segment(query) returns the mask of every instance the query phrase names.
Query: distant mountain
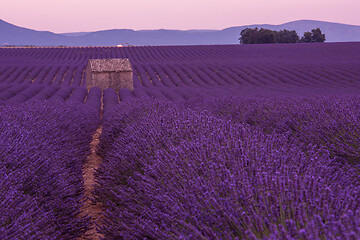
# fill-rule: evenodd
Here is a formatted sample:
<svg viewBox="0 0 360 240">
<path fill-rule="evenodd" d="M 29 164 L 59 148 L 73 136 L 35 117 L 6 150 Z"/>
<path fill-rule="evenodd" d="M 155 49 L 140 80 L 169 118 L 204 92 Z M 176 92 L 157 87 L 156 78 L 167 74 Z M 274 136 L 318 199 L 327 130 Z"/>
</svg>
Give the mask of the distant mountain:
<svg viewBox="0 0 360 240">
<path fill-rule="evenodd" d="M 69 36 L 83 36 L 89 33 L 90 32 L 74 32 L 72 33 L 63 33 L 60 35 Z"/>
<path fill-rule="evenodd" d="M 301 38 L 304 32 L 305 32 L 315 28 L 320 28 L 322 32 L 326 34 L 326 42 L 347 42 L 360 41 L 360 26 L 344 24 L 328 22 L 311 20 L 297 20 L 299 21 L 294 21 L 278 25 L 252 25 L 249 27 L 260 27 L 267 28 L 273 30 L 283 30 L 281 29 L 295 30 Z M 233 28 L 228 28 L 235 32 L 243 29 L 245 27 L 235 27 Z"/>
<path fill-rule="evenodd" d="M 15 45 L 59 45 L 59 43 L 68 41 L 67 37 L 60 34 L 56 34 L 48 31 L 38 31 L 20 27 L 11 24 L 4 21 L 0 19 L 0 45 L 8 44 Z"/>
<path fill-rule="evenodd" d="M 25 45 L 48 46 L 57 46 L 61 45 L 72 46 L 112 46 L 127 43 L 131 45 L 204 45 L 227 44 L 238 44 L 241 30 L 247 27 L 251 27 L 266 28 L 274 30 L 288 29 L 289 30 L 295 30 L 301 38 L 305 31 L 309 31 L 314 28 L 319 28 L 325 33 L 327 42 L 339 42 L 360 41 L 360 26 L 309 20 L 300 20 L 286 23 L 279 25 L 270 25 L 266 24 L 260 25 L 252 25 L 232 27 L 221 30 L 168 30 L 164 29 L 154 30 L 140 30 L 136 31 L 129 29 L 116 29 L 92 32 L 84 32 L 57 34 L 47 31 L 38 31 L 24 28 L 13 25 L 0 19 L 0 45 Z"/>
</svg>

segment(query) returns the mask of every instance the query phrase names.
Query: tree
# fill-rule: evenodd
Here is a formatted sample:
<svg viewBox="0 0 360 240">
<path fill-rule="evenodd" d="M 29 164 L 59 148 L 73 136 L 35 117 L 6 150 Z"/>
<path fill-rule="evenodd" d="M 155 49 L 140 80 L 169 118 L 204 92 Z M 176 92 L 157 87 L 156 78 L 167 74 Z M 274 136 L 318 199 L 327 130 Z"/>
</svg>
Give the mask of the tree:
<svg viewBox="0 0 360 240">
<path fill-rule="evenodd" d="M 312 36 L 313 42 L 324 42 L 326 40 L 325 35 L 324 33 L 323 35 L 320 29 L 321 28 L 315 28 L 317 29 L 312 29 Z"/>
<path fill-rule="evenodd" d="M 301 42 L 308 43 L 309 43 L 313 42 L 312 35 L 312 33 L 310 32 L 304 32 L 304 34 L 302 38 L 301 37 Z"/>
<path fill-rule="evenodd" d="M 268 29 L 263 28 L 259 29 L 257 27 L 253 29 L 249 28 L 243 29 L 240 34 L 241 35 L 239 39 L 241 44 L 253 44 L 276 43 L 296 43 L 303 42 L 307 43 L 314 42 L 325 42 L 325 34 L 322 34 L 320 28 L 312 29 L 311 32 L 305 32 L 301 40 L 295 30 L 290 31 L 285 29 L 280 31 L 275 31 Z"/>
<path fill-rule="evenodd" d="M 285 29 L 277 32 L 275 32 L 276 42 L 279 43 L 296 43 L 300 42 L 300 39 L 296 31 L 290 31 Z"/>
<path fill-rule="evenodd" d="M 317 29 L 312 29 L 311 32 L 305 32 L 303 37 L 301 38 L 301 42 L 309 43 L 318 42 L 323 42 L 327 39 L 325 39 L 325 34 L 322 34 L 320 28 L 315 28 Z"/>
<path fill-rule="evenodd" d="M 249 28 L 246 28 L 241 31 L 241 37 L 239 39 L 241 44 L 253 44 L 257 43 L 257 36 L 258 28 L 253 29 Z"/>
<path fill-rule="evenodd" d="M 278 43 L 296 43 L 300 41 L 296 31 L 283 30 L 281 31 L 275 31 L 268 29 L 263 29 L 265 28 L 258 29 L 257 27 L 253 29 L 249 28 L 246 28 L 241 31 L 241 36 L 239 39 L 241 44 L 257 44 Z"/>
<path fill-rule="evenodd" d="M 271 30 L 262 28 L 259 31 L 258 42 L 261 43 L 265 44 L 268 43 L 276 43 L 275 38 L 275 32 Z"/>
<path fill-rule="evenodd" d="M 260 31 L 257 27 L 253 29 L 249 28 L 246 28 L 241 31 L 241 36 L 239 39 L 241 44 L 251 44 L 270 43 L 275 43 L 275 36 L 274 32 L 268 29 L 261 28 Z"/>
</svg>

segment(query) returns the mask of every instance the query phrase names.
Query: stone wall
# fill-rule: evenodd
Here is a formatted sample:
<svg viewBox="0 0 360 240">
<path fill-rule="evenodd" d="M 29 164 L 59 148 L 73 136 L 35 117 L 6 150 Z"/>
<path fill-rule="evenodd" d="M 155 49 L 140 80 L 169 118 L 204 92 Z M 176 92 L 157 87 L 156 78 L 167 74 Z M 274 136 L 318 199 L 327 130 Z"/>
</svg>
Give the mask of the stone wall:
<svg viewBox="0 0 360 240">
<path fill-rule="evenodd" d="M 107 88 L 112 88 L 116 91 L 118 91 L 122 88 L 127 88 L 130 90 L 134 90 L 133 81 L 133 74 L 131 65 L 129 59 L 89 59 L 86 69 L 86 85 L 87 89 L 96 86 L 103 90 Z"/>
</svg>

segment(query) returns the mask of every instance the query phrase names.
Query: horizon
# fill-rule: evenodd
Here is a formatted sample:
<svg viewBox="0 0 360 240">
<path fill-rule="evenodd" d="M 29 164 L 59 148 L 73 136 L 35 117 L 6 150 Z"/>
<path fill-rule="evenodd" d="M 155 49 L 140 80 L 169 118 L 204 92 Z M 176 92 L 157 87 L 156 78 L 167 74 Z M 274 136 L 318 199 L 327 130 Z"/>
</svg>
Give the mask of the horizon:
<svg viewBox="0 0 360 240">
<path fill-rule="evenodd" d="M 72 34 L 81 33 L 98 32 L 112 30 L 123 30 L 144 31 L 154 31 L 158 30 L 175 31 L 216 31 L 234 27 L 243 27 L 261 25 L 277 26 L 289 23 L 297 22 L 302 21 L 323 22 L 336 24 L 340 24 L 352 26 L 359 26 L 360 28 L 360 25 L 343 23 L 339 22 L 334 22 L 321 20 L 303 19 L 299 19 L 297 20 L 293 20 L 277 24 L 261 23 L 255 23 L 243 25 L 240 25 L 228 26 L 224 28 L 220 29 L 167 29 L 163 28 L 153 29 L 140 29 L 120 28 L 102 29 L 91 31 L 87 31 L 65 32 L 54 32 L 52 33 L 59 34 Z M 30 27 L 26 27 L 19 25 L 17 25 L 5 19 L 0 19 L 3 21 L 14 26 L 28 29 L 38 31 L 46 31 L 53 32 L 49 30 L 38 30 Z"/>
<path fill-rule="evenodd" d="M 75 2 L 71 0 L 56 0 L 52 1 L 38 0 L 25 1 L 19 0 L 1 0 L 6 8 L 0 8 L 0 18 L 7 22 L 22 27 L 42 31 L 47 31 L 58 33 L 90 32 L 114 29 L 153 30 L 165 29 L 170 30 L 221 30 L 229 27 L 264 24 L 276 25 L 299 20 L 307 20 L 322 21 L 360 26 L 360 15 L 356 12 L 360 7 L 360 2 L 353 0 L 345 0 L 341 2 L 334 0 L 306 0 L 296 3 L 290 3 L 284 0 L 277 0 L 270 2 L 263 0 L 242 1 L 226 0 L 220 2 L 213 0 L 199 0 L 195 2 L 188 0 L 174 0 L 170 2 L 163 0 L 155 0 L 150 3 L 144 0 L 135 0 L 131 2 L 108 0 L 103 0 L 100 5 L 94 0 L 79 0 Z"/>
</svg>

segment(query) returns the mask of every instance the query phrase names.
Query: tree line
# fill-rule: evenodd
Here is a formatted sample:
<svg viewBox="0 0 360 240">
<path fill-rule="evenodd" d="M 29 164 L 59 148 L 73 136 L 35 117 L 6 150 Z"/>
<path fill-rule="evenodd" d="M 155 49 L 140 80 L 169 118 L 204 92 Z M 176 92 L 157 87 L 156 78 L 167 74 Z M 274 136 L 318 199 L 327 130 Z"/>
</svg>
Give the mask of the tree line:
<svg viewBox="0 0 360 240">
<path fill-rule="evenodd" d="M 326 35 L 321 32 L 320 28 L 312 29 L 311 32 L 305 32 L 301 38 L 298 35 L 295 30 L 291 31 L 285 29 L 278 31 L 268 29 L 260 28 L 253 28 L 255 29 L 250 28 L 246 28 L 241 31 L 241 35 L 239 39 L 241 44 L 253 44 L 276 43 L 305 43 L 322 42 L 326 41 L 325 36 Z"/>
</svg>

